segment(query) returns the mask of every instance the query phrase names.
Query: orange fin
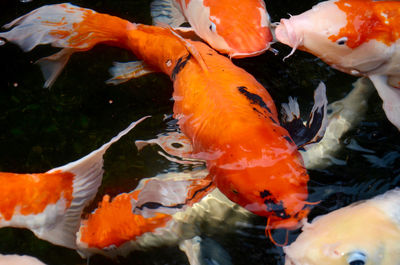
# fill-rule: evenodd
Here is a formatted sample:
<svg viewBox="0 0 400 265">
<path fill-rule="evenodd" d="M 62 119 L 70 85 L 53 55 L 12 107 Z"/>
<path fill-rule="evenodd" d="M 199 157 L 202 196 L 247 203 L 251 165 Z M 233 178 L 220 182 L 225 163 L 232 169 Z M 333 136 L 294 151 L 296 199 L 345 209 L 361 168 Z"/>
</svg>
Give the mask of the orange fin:
<svg viewBox="0 0 400 265">
<path fill-rule="evenodd" d="M 41 44 L 50 44 L 55 47 L 64 48 L 69 49 L 56 54 L 39 60 L 46 79 L 45 87 L 51 85 L 66 63 L 69 57 L 73 52 L 89 50 L 97 44 L 103 42 L 114 43 L 117 45 L 124 45 L 126 38 L 126 34 L 128 30 L 136 28 L 135 24 L 125 20 L 105 14 L 101 14 L 89 9 L 81 8 L 67 3 L 61 4 L 47 5 L 34 10 L 27 14 L 16 19 L 10 23 L 4 26 L 6 29 L 13 28 L 7 32 L 1 32 L 0 37 L 10 42 L 16 43 L 26 52 Z M 55 66 L 55 70 L 50 68 Z"/>
<path fill-rule="evenodd" d="M 103 155 L 111 145 L 136 126 L 136 125 L 147 117 L 145 117 L 131 124 L 131 125 L 98 149 L 92 152 L 86 156 L 76 161 L 41 174 L 26 174 L 0 173 L 0 181 L 7 184 L 0 186 L 0 193 L 4 195 L 7 200 L 0 200 L 0 227 L 10 226 L 15 227 L 27 228 L 34 232 L 37 237 L 48 241 L 54 244 L 70 248 L 76 248 L 76 233 L 79 228 L 82 212 L 84 208 L 94 197 L 101 183 L 103 174 Z"/>
</svg>

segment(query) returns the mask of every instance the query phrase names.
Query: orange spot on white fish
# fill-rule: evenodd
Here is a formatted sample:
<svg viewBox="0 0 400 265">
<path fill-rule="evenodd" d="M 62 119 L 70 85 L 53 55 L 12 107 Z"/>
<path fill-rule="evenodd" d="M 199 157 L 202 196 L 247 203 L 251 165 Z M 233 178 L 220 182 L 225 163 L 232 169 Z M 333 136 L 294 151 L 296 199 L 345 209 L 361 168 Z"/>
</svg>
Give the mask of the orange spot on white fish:
<svg viewBox="0 0 400 265">
<path fill-rule="evenodd" d="M 330 36 L 329 39 L 335 42 L 344 37 L 348 37 L 347 46 L 351 48 L 355 48 L 368 41 L 375 40 L 383 43 L 389 46 L 393 43 L 398 40 L 400 29 L 400 2 L 394 1 L 374 1 L 370 0 L 364 1 L 351 1 L 351 5 L 346 0 L 341 0 L 334 3 L 347 14 L 347 25 L 340 30 L 339 34 Z"/>
<path fill-rule="evenodd" d="M 66 200 L 66 207 L 68 208 L 73 198 L 72 196 L 73 188 L 72 184 L 74 178 L 74 174 L 67 172 L 58 172 L 38 174 L 26 174 L 0 173 L 0 183 L 7 183 L 7 185 L 0 185 L 0 194 L 5 197 L 0 202 L 0 219 L 11 220 L 17 210 L 19 210 L 18 214 L 26 215 L 42 213 L 49 204 L 54 204 L 58 201 L 63 198 Z"/>
</svg>

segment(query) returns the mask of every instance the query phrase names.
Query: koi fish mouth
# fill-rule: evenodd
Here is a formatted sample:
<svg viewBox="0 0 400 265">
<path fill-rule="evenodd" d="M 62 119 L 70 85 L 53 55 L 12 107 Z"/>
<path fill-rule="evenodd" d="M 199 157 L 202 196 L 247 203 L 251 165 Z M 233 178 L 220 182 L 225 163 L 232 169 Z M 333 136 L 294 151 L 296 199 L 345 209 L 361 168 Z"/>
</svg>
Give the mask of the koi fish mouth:
<svg viewBox="0 0 400 265">
<path fill-rule="evenodd" d="M 281 19 L 280 23 L 276 26 L 274 33 L 276 40 L 293 48 L 289 55 L 288 55 L 283 59 L 285 59 L 291 56 L 302 43 L 303 42 L 303 38 L 298 36 L 297 35 L 291 19 Z"/>
</svg>

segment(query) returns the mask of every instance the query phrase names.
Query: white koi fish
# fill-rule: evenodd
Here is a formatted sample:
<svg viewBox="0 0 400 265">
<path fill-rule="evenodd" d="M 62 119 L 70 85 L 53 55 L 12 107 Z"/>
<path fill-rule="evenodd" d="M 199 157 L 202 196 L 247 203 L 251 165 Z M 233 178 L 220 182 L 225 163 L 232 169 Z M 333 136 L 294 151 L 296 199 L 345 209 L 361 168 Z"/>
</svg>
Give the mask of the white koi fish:
<svg viewBox="0 0 400 265">
<path fill-rule="evenodd" d="M 400 189 L 395 189 L 369 200 L 355 203 L 315 219 L 311 224 L 307 223 L 303 226 L 303 231 L 291 245 L 284 247 L 284 251 L 286 255 L 285 265 L 315 265 L 319 264 L 330 265 L 394 265 L 400 263 Z"/>
<path fill-rule="evenodd" d="M 46 265 L 37 259 L 37 258 L 29 256 L 23 255 L 4 255 L 0 254 L 0 265 Z"/>
<path fill-rule="evenodd" d="M 288 19 L 282 19 L 276 29 L 275 33 L 277 40 L 293 48 L 291 55 L 297 48 L 313 54 L 337 69 L 353 75 L 368 76 L 374 84 L 383 102 L 383 107 L 388 119 L 400 130 L 400 27 L 400 1 L 346 0 L 332 0 L 319 3 L 310 10 L 296 16 L 292 16 Z"/>
<path fill-rule="evenodd" d="M 264 52 L 268 49 L 272 39 L 272 35 L 269 28 L 270 24 L 269 17 L 263 0 L 156 0 L 152 2 L 151 13 L 155 24 L 160 23 L 168 24 L 173 27 L 178 27 L 185 22 L 189 22 L 194 32 L 215 49 L 230 56 L 235 58 L 255 56 Z M 184 27 L 179 29 L 185 30 Z"/>
</svg>

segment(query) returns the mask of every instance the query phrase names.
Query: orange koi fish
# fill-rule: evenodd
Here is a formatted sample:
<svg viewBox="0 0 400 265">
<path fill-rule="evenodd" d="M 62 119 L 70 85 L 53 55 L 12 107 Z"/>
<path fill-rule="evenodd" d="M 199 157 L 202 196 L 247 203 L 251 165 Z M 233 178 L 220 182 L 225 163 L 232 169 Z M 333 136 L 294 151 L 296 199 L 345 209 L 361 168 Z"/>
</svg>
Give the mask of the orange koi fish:
<svg viewBox="0 0 400 265">
<path fill-rule="evenodd" d="M 204 40 L 212 47 L 220 52 L 235 58 L 255 56 L 260 54 L 269 49 L 269 44 L 272 40 L 272 35 L 269 28 L 270 23 L 268 14 L 263 0 L 162 0 L 154 0 L 151 6 L 151 14 L 155 24 L 165 23 L 173 27 L 178 27 L 185 22 L 189 22 L 194 32 Z M 191 28 L 184 28 L 181 27 L 178 29 L 186 31 Z"/>
<path fill-rule="evenodd" d="M 0 181 L 5 184 L 0 186 L 0 193 L 4 195 L 6 199 L 0 201 L 0 227 L 17 227 L 30 229 L 37 237 L 48 241 L 54 244 L 74 249 L 76 248 L 76 232 L 78 231 L 81 219 L 81 215 L 84 208 L 94 197 L 101 183 L 103 174 L 103 155 L 111 145 L 136 126 L 145 117 L 133 123 L 103 146 L 84 157 L 76 161 L 60 167 L 55 168 L 45 173 L 33 174 L 20 174 L 0 172 Z"/>
<path fill-rule="evenodd" d="M 383 102 L 383 108 L 389 120 L 400 130 L 400 25 L 400 1 L 346 0 L 333 0 L 319 3 L 310 10 L 299 15 L 293 16 L 288 19 L 282 19 L 275 32 L 277 40 L 292 47 L 292 54 L 296 48 L 312 53 L 338 70 L 354 75 L 368 76 L 374 84 Z"/>
<path fill-rule="evenodd" d="M 113 77 L 109 82 L 118 83 L 153 72 L 162 72 L 169 75 L 174 85 L 173 99 L 175 100 L 173 111 L 181 130 L 192 142 L 194 158 L 206 161 L 207 167 L 210 173 L 204 181 L 204 189 L 211 190 L 208 180 L 230 199 L 252 212 L 268 218 L 267 232 L 274 228 L 293 228 L 298 226 L 298 221 L 308 214 L 307 201 L 307 183 L 309 178 L 296 144 L 291 138 L 300 139 L 299 135 L 303 135 L 299 144 L 301 146 L 320 137 L 321 127 L 326 109 L 326 101 L 322 100 L 325 87 L 317 89 L 316 97 L 317 101 L 309 122 L 305 128 L 298 119 L 298 115 L 289 115 L 295 105 L 290 103 L 287 122 L 289 126 L 295 124 L 296 134 L 291 137 L 286 129 L 279 124 L 277 111 L 273 101 L 267 91 L 255 78 L 203 43 L 184 39 L 171 29 L 137 24 L 115 17 L 67 4 L 60 4 L 41 7 L 7 25 L 11 30 L 0 34 L 4 39 L 19 44 L 26 52 L 37 45 L 50 43 L 54 46 L 65 48 L 58 53 L 40 60 L 48 83 L 53 81 L 73 52 L 88 50 L 98 43 L 104 42 L 131 50 L 142 62 L 116 64 L 112 71 Z M 167 208 L 163 201 L 157 201 L 157 208 Z M 153 208 L 153 204 L 142 206 L 146 208 Z"/>
</svg>

